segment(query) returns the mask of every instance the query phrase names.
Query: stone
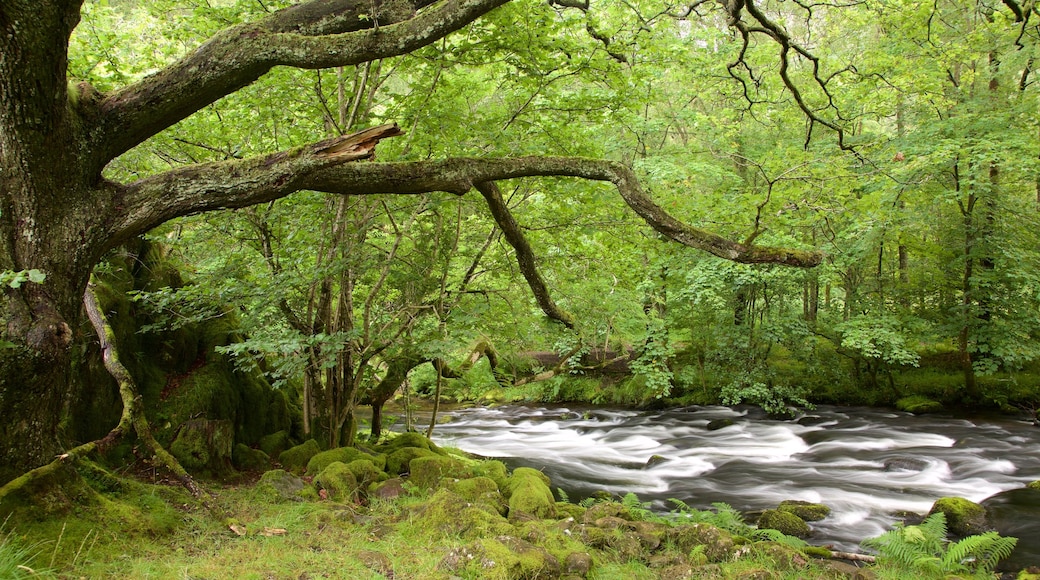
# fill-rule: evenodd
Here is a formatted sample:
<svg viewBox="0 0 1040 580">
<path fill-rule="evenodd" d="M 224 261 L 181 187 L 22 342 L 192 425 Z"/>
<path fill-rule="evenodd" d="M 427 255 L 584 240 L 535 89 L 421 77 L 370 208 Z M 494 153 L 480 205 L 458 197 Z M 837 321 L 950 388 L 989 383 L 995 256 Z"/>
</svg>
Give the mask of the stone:
<svg viewBox="0 0 1040 580">
<path fill-rule="evenodd" d="M 729 418 L 723 418 L 710 421 L 706 426 L 707 431 L 713 431 L 722 429 L 726 427 L 731 426 L 735 424 L 734 420 Z"/>
<path fill-rule="evenodd" d="M 945 513 L 947 528 L 950 533 L 957 536 L 968 536 L 983 533 L 989 529 L 986 518 L 986 509 L 981 505 L 961 497 L 944 497 L 935 502 L 929 512 L 929 516 L 939 512 Z"/>
<path fill-rule="evenodd" d="M 286 450 L 281 453 L 278 457 L 278 461 L 282 466 L 286 470 L 294 473 L 301 474 L 305 471 L 308 463 L 312 457 L 321 451 L 316 441 L 311 438 L 303 443 Z"/>
<path fill-rule="evenodd" d="M 419 457 L 411 460 L 409 464 L 410 476 L 410 482 L 420 488 L 425 489 L 433 489 L 437 487 L 443 478 L 460 479 L 466 476 L 465 466 L 460 462 L 449 457 L 435 455 Z"/>
<path fill-rule="evenodd" d="M 354 501 L 358 498 L 359 482 L 347 464 L 340 462 L 333 462 L 314 478 L 314 484 L 317 489 L 324 490 L 327 499 L 342 503 Z"/>
<path fill-rule="evenodd" d="M 232 463 L 236 469 L 243 471 L 262 472 L 270 469 L 271 465 L 269 457 L 264 451 L 257 449 L 253 449 L 243 444 L 239 443 L 234 446 L 232 453 Z"/>
<path fill-rule="evenodd" d="M 303 501 L 306 496 L 305 491 L 307 484 L 300 478 L 282 469 L 276 469 L 264 473 L 254 488 L 255 492 L 262 495 L 271 502 Z"/>
<path fill-rule="evenodd" d="M 794 515 L 807 522 L 821 520 L 825 518 L 829 515 L 831 510 L 828 506 L 822 504 L 796 500 L 785 500 L 780 503 L 777 509 L 781 511 L 785 511 Z"/>
<path fill-rule="evenodd" d="M 792 513 L 786 511 L 774 510 L 765 510 L 760 516 L 757 523 L 758 527 L 777 530 L 784 534 L 800 538 L 807 538 L 811 533 L 811 529 L 805 521 Z"/>
<path fill-rule="evenodd" d="M 170 452 L 188 471 L 200 471 L 219 476 L 225 475 L 231 472 L 231 461 L 234 438 L 234 427 L 230 420 L 218 420 L 196 419 L 182 423 L 177 432 L 176 437 L 170 446 Z"/>
<path fill-rule="evenodd" d="M 567 555 L 564 560 L 563 569 L 565 573 L 583 577 L 587 576 L 593 565 L 593 559 L 587 552 L 574 552 Z"/>
<path fill-rule="evenodd" d="M 542 473 L 534 469 L 521 467 L 516 469 L 506 485 L 508 498 L 509 514 L 512 519 L 515 513 L 520 513 L 544 519 L 555 519 L 557 515 L 555 499 L 549 485 L 549 478 Z"/>
</svg>

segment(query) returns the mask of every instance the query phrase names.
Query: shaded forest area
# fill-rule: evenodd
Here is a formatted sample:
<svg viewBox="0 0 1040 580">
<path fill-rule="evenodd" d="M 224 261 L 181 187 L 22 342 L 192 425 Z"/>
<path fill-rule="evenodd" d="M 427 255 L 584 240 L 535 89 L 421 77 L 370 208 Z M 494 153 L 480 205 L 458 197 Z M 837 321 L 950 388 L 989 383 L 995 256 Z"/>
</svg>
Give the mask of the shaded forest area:
<svg viewBox="0 0 1040 580">
<path fill-rule="evenodd" d="M 847 4 L 482 2 L 392 4 L 113 0 L 50 3 L 38 13 L 14 3 L 0 13 L 10 33 L 0 76 L 5 80 L 4 277 L 7 316 L 0 404 L 16 420 L 3 428 L 5 464 L 25 469 L 109 428 L 94 412 L 107 403 L 117 419 L 120 404 L 100 368 L 79 299 L 90 275 L 97 276 L 131 371 L 158 419 L 167 397 L 215 363 L 278 402 L 278 425 L 297 415 L 299 437 L 315 436 L 333 448 L 355 441 L 357 408 L 415 392 L 439 400 L 572 400 L 623 404 L 754 403 L 773 411 L 811 402 L 892 405 L 920 412 L 940 405 L 1031 410 L 1040 405 L 1039 268 L 1040 145 L 1034 68 L 1038 40 L 1036 6 L 1014 2 L 852 2 Z M 15 23 L 25 21 L 54 34 L 22 38 Z"/>
</svg>

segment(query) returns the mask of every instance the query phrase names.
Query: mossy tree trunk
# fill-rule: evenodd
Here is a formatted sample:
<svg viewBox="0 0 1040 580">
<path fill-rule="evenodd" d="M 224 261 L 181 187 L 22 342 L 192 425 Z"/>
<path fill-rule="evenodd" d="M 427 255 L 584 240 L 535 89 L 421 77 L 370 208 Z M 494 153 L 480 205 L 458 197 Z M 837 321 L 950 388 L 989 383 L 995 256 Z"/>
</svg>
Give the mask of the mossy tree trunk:
<svg viewBox="0 0 1040 580">
<path fill-rule="evenodd" d="M 735 261 L 816 265 L 821 257 L 813 253 L 740 244 L 681 223 L 651 201 L 627 167 L 611 162 L 571 158 L 465 159 L 407 163 L 351 163 L 371 156 L 378 141 L 401 133 L 391 124 L 254 158 L 183 166 L 129 183 L 118 183 L 102 178 L 102 170 L 117 157 L 210 104 L 254 82 L 277 65 L 313 69 L 358 64 L 413 51 L 462 28 L 509 0 L 453 0 L 434 4 L 428 0 L 310 0 L 270 14 L 256 21 L 225 29 L 175 63 L 132 84 L 102 94 L 85 82 L 70 87 L 67 71 L 69 37 L 79 21 L 82 0 L 6 0 L 0 4 L 0 270 L 40 270 L 48 276 L 44 283 L 3 289 L 0 310 L 4 323 L 0 330 L 0 481 L 48 462 L 64 448 L 59 431 L 69 387 L 70 350 L 82 321 L 81 301 L 91 270 L 107 251 L 171 219 L 186 215 L 269 202 L 303 189 L 354 195 L 384 193 L 411 194 L 440 191 L 464 194 L 476 184 L 527 176 L 566 176 L 611 182 L 631 208 L 656 230 L 676 241 Z"/>
</svg>

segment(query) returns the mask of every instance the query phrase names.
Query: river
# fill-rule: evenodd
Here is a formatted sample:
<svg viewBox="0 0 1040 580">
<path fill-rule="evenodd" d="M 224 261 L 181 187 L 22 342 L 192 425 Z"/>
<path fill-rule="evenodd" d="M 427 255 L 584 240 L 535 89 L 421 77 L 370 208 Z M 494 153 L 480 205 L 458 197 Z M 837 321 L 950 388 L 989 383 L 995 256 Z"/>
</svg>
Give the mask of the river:
<svg viewBox="0 0 1040 580">
<path fill-rule="evenodd" d="M 859 541 L 887 531 L 903 511 L 924 514 L 939 496 L 961 496 L 977 502 L 1040 478 L 1040 428 L 1009 418 L 966 419 L 932 415 L 921 416 L 875 409 L 822 406 L 796 420 L 772 420 L 754 408 L 692 407 L 660 411 L 512 405 L 454 410 L 451 421 L 436 426 L 434 441 L 483 456 L 501 459 L 511 467 L 528 466 L 542 470 L 575 502 L 601 489 L 620 496 L 632 491 L 659 512 L 673 510 L 672 497 L 702 510 L 715 502 L 724 502 L 745 513 L 768 509 L 787 499 L 824 503 L 833 510 L 829 517 L 813 524 L 813 544 L 827 543 L 840 550 L 859 551 Z M 734 424 L 709 431 L 709 422 L 728 418 Z M 664 459 L 646 466 L 654 455 Z"/>
</svg>

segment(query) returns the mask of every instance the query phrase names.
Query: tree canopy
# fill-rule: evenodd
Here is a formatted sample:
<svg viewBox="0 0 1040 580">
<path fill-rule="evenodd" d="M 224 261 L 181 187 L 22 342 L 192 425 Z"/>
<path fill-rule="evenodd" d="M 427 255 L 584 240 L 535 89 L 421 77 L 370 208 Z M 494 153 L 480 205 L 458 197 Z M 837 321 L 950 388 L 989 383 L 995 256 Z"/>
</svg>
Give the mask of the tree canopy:
<svg viewBox="0 0 1040 580">
<path fill-rule="evenodd" d="M 352 408 L 361 399 L 386 397 L 418 366 L 429 362 L 439 383 L 468 371 L 498 343 L 513 350 L 556 349 L 567 359 L 593 351 L 633 352 L 632 367 L 651 398 L 710 387 L 728 401 L 801 397 L 795 385 L 783 384 L 769 358 L 782 348 L 810 373 L 830 372 L 817 353 L 824 342 L 869 386 L 930 354 L 954 355 L 970 397 L 981 395 L 974 377 L 1018 368 L 1037 359 L 1036 205 L 1040 203 L 1040 132 L 1036 112 L 1037 9 L 1032 3 L 904 2 L 548 2 L 491 0 L 125 1 L 10 1 L 0 7 L 0 270 L 4 271 L 0 414 L 14 419 L 0 426 L 0 480 L 49 460 L 68 446 L 59 426 L 76 420 L 76 346 L 88 335 L 81 304 L 89 276 L 106 255 L 144 234 L 172 245 L 196 271 L 199 284 L 141 295 L 140 301 L 201 317 L 220 312 L 219 300 L 237 303 L 249 340 L 224 346 L 227 355 L 264 365 L 271 380 L 302 381 L 304 407 L 318 409 L 332 445 L 353 436 Z"/>
</svg>

